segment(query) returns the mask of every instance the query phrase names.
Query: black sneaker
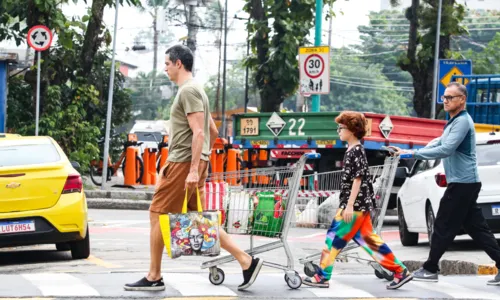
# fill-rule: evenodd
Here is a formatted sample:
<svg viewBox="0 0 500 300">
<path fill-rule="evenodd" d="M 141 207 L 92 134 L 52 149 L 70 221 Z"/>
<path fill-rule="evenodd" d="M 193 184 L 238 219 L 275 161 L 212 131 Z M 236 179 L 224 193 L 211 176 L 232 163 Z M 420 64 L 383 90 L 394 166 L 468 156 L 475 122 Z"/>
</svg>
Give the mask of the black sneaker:
<svg viewBox="0 0 500 300">
<path fill-rule="evenodd" d="M 406 269 L 402 272 L 402 273 L 394 275 L 394 280 L 386 286 L 388 290 L 389 289 L 397 289 L 407 283 L 411 281 L 413 278 L 412 274 Z"/>
<path fill-rule="evenodd" d="M 156 281 L 150 281 L 145 277 L 140 280 L 136 282 L 128 284 L 125 284 L 124 289 L 127 291 L 161 291 L 165 290 L 165 286 L 162 278 Z"/>
<path fill-rule="evenodd" d="M 438 280 L 438 275 L 437 273 L 433 273 L 423 268 L 421 268 L 419 269 L 413 273 L 413 278 L 417 281 L 437 282 Z"/>
<path fill-rule="evenodd" d="M 240 285 L 238 286 L 238 290 L 242 290 L 246 289 L 252 285 L 256 279 L 260 271 L 264 261 L 258 258 L 252 258 L 252 262 L 250 266 L 247 270 L 243 270 L 243 272 L 244 282 Z"/>
<path fill-rule="evenodd" d="M 304 284 L 308 286 L 322 288 L 329 288 L 329 281 L 328 281 L 322 276 L 317 274 L 312 277 L 309 277 L 303 278 L 303 284 Z M 312 278 L 314 278 L 314 282 L 313 280 Z"/>
</svg>

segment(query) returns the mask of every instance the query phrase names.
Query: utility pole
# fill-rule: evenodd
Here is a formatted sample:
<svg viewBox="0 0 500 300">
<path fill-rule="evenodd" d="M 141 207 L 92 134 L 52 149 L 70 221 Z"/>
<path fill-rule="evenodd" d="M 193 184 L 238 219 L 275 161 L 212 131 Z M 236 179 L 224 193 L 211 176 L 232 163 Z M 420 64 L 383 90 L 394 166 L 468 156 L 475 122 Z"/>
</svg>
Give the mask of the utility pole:
<svg viewBox="0 0 500 300">
<path fill-rule="evenodd" d="M 227 36 L 228 30 L 227 26 L 228 16 L 227 18 L 228 12 L 228 0 L 225 0 L 224 15 L 224 52 L 223 57 L 224 55 L 223 62 L 223 85 L 222 106 L 222 137 L 226 137 L 226 118 L 225 114 L 226 94 L 226 89 L 227 85 L 226 78 L 227 56 Z"/>
<path fill-rule="evenodd" d="M 315 27 L 315 46 L 321 46 L 322 30 L 322 18 L 323 0 L 316 0 L 316 6 Z M 319 112 L 320 110 L 320 95 L 312 95 L 312 112 Z"/>
<path fill-rule="evenodd" d="M 437 21 L 437 26 L 436 37 L 435 48 L 434 67 L 434 71 L 433 86 L 431 104 L 431 119 L 436 119 L 436 111 L 437 95 L 438 77 L 439 57 L 440 35 L 441 20 L 442 10 L 442 0 L 439 0 L 438 12 Z"/>
</svg>

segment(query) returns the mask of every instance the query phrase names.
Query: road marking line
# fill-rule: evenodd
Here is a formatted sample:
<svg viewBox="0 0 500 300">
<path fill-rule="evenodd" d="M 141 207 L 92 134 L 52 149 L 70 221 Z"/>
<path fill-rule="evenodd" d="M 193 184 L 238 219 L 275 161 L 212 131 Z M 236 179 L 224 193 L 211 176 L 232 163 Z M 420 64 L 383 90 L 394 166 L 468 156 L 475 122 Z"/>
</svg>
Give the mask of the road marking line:
<svg viewBox="0 0 500 300">
<path fill-rule="evenodd" d="M 228 296 L 224 296 L 222 297 L 188 297 L 190 298 L 182 297 L 165 298 L 162 300 L 187 300 L 185 299 L 192 300 L 228 300 L 239 299 L 236 297 Z"/>
<path fill-rule="evenodd" d="M 122 266 L 106 262 L 92 255 L 90 255 L 86 260 L 96 265 L 107 268 L 122 268 Z"/>
<path fill-rule="evenodd" d="M 39 289 L 43 296 L 100 296 L 99 292 L 79 279 L 69 274 L 55 273 L 40 273 L 38 274 L 23 274 L 22 276 L 29 281 Z"/>
<path fill-rule="evenodd" d="M 487 299 L 498 300 L 499 298 L 498 294 L 484 292 L 454 284 L 444 282 L 440 281 L 436 283 L 437 282 L 419 282 L 414 280 L 409 284 L 412 284 L 428 290 L 432 290 L 438 292 L 446 294 L 454 298 L 461 299 Z"/>
<path fill-rule="evenodd" d="M 375 296 L 365 291 L 346 284 L 341 283 L 340 281 L 334 280 L 330 280 L 330 288 L 326 289 L 316 288 L 308 288 L 307 290 L 312 293 L 318 297 L 326 297 L 330 298 L 334 296 L 336 298 L 375 298 Z M 357 283 L 361 285 L 363 283 L 359 282 Z"/>
<path fill-rule="evenodd" d="M 180 292 L 181 296 L 237 296 L 237 294 L 228 288 L 222 285 L 216 286 L 211 283 L 206 276 L 202 276 L 189 274 L 176 273 L 178 274 L 164 274 L 163 277 L 166 284 Z"/>
</svg>

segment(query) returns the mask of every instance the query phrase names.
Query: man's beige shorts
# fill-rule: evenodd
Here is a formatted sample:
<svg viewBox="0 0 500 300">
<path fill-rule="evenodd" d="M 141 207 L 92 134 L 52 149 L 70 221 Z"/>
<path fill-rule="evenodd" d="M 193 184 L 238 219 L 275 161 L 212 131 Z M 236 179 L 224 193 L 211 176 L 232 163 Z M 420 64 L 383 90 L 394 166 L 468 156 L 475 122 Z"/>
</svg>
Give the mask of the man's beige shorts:
<svg viewBox="0 0 500 300">
<path fill-rule="evenodd" d="M 185 182 L 190 170 L 191 162 L 171 162 L 167 161 L 160 171 L 158 181 L 149 211 L 163 214 L 170 213 L 181 213 L 184 199 L 185 197 Z M 205 195 L 204 193 L 205 181 L 208 175 L 208 162 L 200 160 L 199 169 L 199 178 L 198 187 L 200 194 L 201 201 L 203 207 Z M 197 211 L 197 206 L 196 191 L 194 190 L 188 192 L 188 211 Z"/>
</svg>

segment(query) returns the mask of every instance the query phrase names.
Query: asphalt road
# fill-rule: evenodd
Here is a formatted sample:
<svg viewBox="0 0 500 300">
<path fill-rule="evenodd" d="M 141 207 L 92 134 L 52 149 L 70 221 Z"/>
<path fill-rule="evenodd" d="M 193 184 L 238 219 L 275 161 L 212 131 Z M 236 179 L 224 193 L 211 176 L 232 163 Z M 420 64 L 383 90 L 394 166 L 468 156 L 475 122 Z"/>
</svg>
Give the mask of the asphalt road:
<svg viewBox="0 0 500 300">
<path fill-rule="evenodd" d="M 90 210 L 91 258 L 84 260 L 72 260 L 69 252 L 57 252 L 54 245 L 0 249 L 0 298 L 5 297 L 48 297 L 52 299 L 82 297 L 96 299 L 104 297 L 142 299 L 161 299 L 169 297 L 198 297 L 206 300 L 208 296 L 217 297 L 211 299 L 233 299 L 237 297 L 246 297 L 264 299 L 300 299 L 333 298 L 343 299 L 358 298 L 403 298 L 424 299 L 428 298 L 451 299 L 498 299 L 500 288 L 484 285 L 489 276 L 443 276 L 438 284 L 412 282 L 399 291 L 388 291 L 385 287 L 386 281 L 376 278 L 373 274 L 373 269 L 363 261 L 350 260 L 346 262 L 336 262 L 334 276 L 330 289 L 313 289 L 302 286 L 299 290 L 291 290 L 285 282 L 282 271 L 264 266 L 254 286 L 247 292 L 236 291 L 242 279 L 239 267 L 235 262 L 218 266 L 226 273 L 226 279 L 221 286 L 213 286 L 208 279 L 208 270 L 201 270 L 200 266 L 207 258 L 192 257 L 173 260 L 166 257 L 163 260 L 164 277 L 167 285 L 166 291 L 158 293 L 125 292 L 122 287 L 125 283 L 137 280 L 146 274 L 149 266 L 149 224 L 147 211 L 108 210 Z M 318 252 L 322 248 L 325 230 L 319 229 L 293 228 L 290 232 L 288 240 L 295 259 L 295 270 L 303 275 L 302 266 L 298 262 L 299 258 Z M 388 244 L 395 247 L 400 244 L 396 225 L 384 226 L 383 237 Z M 282 248 L 273 251 L 259 254 L 265 261 L 282 264 L 287 262 Z M 244 247 L 249 247 L 249 236 L 232 235 L 238 244 Z M 254 245 L 262 245 L 274 241 L 268 238 L 256 237 Z M 468 241 L 454 246 L 460 248 L 465 246 L 474 248 Z M 426 252 L 426 242 L 416 248 Z"/>
</svg>

